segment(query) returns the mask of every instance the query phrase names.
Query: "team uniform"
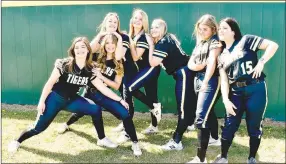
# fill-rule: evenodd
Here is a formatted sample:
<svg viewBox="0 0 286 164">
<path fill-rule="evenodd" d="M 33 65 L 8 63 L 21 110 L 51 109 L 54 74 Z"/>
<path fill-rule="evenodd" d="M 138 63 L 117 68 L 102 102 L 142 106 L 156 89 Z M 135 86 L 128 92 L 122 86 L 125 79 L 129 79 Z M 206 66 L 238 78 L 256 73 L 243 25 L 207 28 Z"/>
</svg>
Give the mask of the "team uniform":
<svg viewBox="0 0 286 164">
<path fill-rule="evenodd" d="M 93 85 L 88 85 L 87 93 L 86 93 L 85 97 L 91 100 L 96 104 L 102 107 L 113 114 L 117 119 L 123 120 L 123 123 L 127 133 L 130 137 L 132 141 L 138 141 L 136 134 L 135 127 L 133 123 L 132 119 L 129 114 L 127 109 L 119 102 L 109 98 L 96 89 Z M 113 60 L 106 60 L 105 64 L 106 66 L 105 70 L 103 70 L 102 75 L 111 80 L 114 81 L 117 74 L 115 70 L 116 65 L 114 64 Z M 74 113 L 68 121 L 67 124 L 68 126 L 72 124 L 85 115 Z M 98 55 L 94 53 L 93 60 L 96 61 L 96 56 Z M 101 131 L 96 133 L 100 134 L 104 135 L 104 131 Z M 101 120 L 102 122 L 102 117 Z"/>
<path fill-rule="evenodd" d="M 129 105 L 129 112 L 132 118 L 134 114 L 134 105 L 133 98 L 132 96 L 136 97 L 139 100 L 145 104 L 149 107 L 153 107 L 152 101 L 143 93 L 139 90 L 136 91 L 131 93 L 129 89 L 128 90 L 128 86 L 135 77 L 138 72 L 137 66 L 136 65 L 132 57 L 130 50 L 130 43 L 129 36 L 125 34 L 121 34 L 123 43 L 123 47 L 124 47 L 127 49 L 125 55 L 125 60 L 123 60 L 124 74 L 122 85 L 121 85 L 119 90 L 121 94 L 124 99 Z"/>
<path fill-rule="evenodd" d="M 104 128 L 100 122 L 101 114 L 101 110 L 100 106 L 94 104 L 90 104 L 87 100 L 77 94 L 80 87 L 90 84 L 93 79 L 95 79 L 95 75 L 94 77 L 91 70 L 86 68 L 80 69 L 75 63 L 73 69 L 74 73 L 69 73 L 67 70 L 67 64 L 71 58 L 67 58 L 65 59 L 61 59 L 55 64 L 61 75 L 58 80 L 54 85 L 51 92 L 47 97 L 45 101 L 45 110 L 42 115 L 38 115 L 34 127 L 28 130 L 21 134 L 21 136 L 16 140 L 20 143 L 27 139 L 44 131 L 50 124 L 58 113 L 60 111 L 63 109 L 74 113 L 78 113 L 82 115 L 91 115 L 93 123 L 97 131 L 101 131 L 99 130 Z M 100 134 L 98 134 L 98 137 L 101 138 Z"/>
<path fill-rule="evenodd" d="M 195 124 L 197 128 L 211 128 L 210 126 L 214 125 L 215 121 L 217 124 L 217 119 L 213 109 L 214 103 L 216 102 L 217 98 L 219 92 L 220 84 L 218 69 L 216 68 L 213 74 L 208 83 L 207 89 L 201 92 L 197 91 L 201 88 L 201 85 L 205 77 L 206 69 L 207 65 L 203 70 L 197 71 L 194 82 L 196 94 L 197 94 L 197 104 L 196 115 Z M 194 49 L 192 55 L 194 56 L 195 64 L 202 64 L 209 56 L 209 52 L 212 50 L 217 48 L 221 46 L 221 44 L 219 43 L 217 35 L 213 35 L 209 40 L 205 41 L 201 41 Z M 213 121 L 209 124 L 208 121 Z"/>
<path fill-rule="evenodd" d="M 130 82 L 128 85 L 128 90 L 134 94 L 134 93 L 139 91 L 139 88 L 144 87 L 146 95 L 151 101 L 151 103 L 152 104 L 147 104 L 151 110 L 152 108 L 153 110 L 153 103 L 158 103 L 158 80 L 160 73 L 160 66 L 152 67 L 150 66 L 149 61 L 149 46 L 147 42 L 145 33 L 144 33 L 140 35 L 136 44 L 136 48 L 142 48 L 145 50 L 141 57 L 136 63 L 138 67 L 139 72 L 135 76 Z M 155 128 L 157 125 L 157 120 L 153 113 L 151 113 L 152 120 L 152 124 Z M 146 101 L 149 102 L 150 102 L 150 101 Z"/>
<path fill-rule="evenodd" d="M 260 77 L 256 79 L 252 78 L 252 74 L 251 72 L 258 62 L 257 52 L 264 38 L 252 35 L 246 35 L 239 41 L 235 41 L 232 46 L 228 49 L 224 48 L 222 55 L 235 55 L 238 53 L 244 54 L 238 59 L 225 68 L 223 58 L 220 62 L 218 67 L 226 69 L 226 72 L 228 75 L 230 86 L 230 97 L 229 95 L 230 101 L 238 108 L 234 110 L 237 116 L 229 115 L 226 116 L 224 126 L 222 130 L 222 142 L 227 142 L 230 146 L 234 137 L 235 132 L 238 130 L 241 120 L 243 113 L 246 112 L 246 121 L 248 133 L 250 137 L 250 143 L 255 142 L 259 142 L 262 134 L 262 122 L 266 108 L 267 104 L 267 91 L 266 84 L 264 78 L 266 77 L 263 72 Z"/>
<path fill-rule="evenodd" d="M 195 102 L 191 100 L 195 100 L 195 94 L 193 88 L 194 72 L 188 69 L 187 64 L 190 57 L 185 54 L 185 53 L 172 37 L 168 34 L 167 34 L 156 43 L 154 51 L 153 56 L 163 59 L 162 63 L 165 70 L 168 75 L 172 75 L 176 82 L 175 90 L 177 105 L 178 117 L 178 121 L 176 130 L 173 135 L 173 141 L 171 141 L 162 147 L 165 149 L 176 149 L 172 144 L 174 142 L 181 145 L 181 140 L 183 134 L 186 130 L 189 123 L 194 121 L 195 109 Z M 177 149 L 182 149 L 182 146 L 181 146 Z"/>
<path fill-rule="evenodd" d="M 198 133 L 198 137 L 197 158 L 201 161 L 205 161 L 205 157 L 209 141 L 211 130 L 215 140 L 218 141 L 218 123 L 217 118 L 215 114 L 213 106 L 217 102 L 220 85 L 219 73 L 217 68 L 215 68 L 214 72 L 211 76 L 207 84 L 207 88 L 203 91 L 199 91 L 205 78 L 208 65 L 201 70 L 196 72 L 194 82 L 195 90 L 197 97 L 196 117 L 195 122 L 195 126 L 199 129 Z M 218 39 L 217 35 L 213 35 L 212 37 L 207 40 L 203 40 L 198 43 L 195 47 L 193 51 L 192 56 L 194 63 L 199 65 L 204 63 L 210 56 L 209 52 L 222 46 Z M 191 162 L 197 162 L 196 158 Z"/>
</svg>

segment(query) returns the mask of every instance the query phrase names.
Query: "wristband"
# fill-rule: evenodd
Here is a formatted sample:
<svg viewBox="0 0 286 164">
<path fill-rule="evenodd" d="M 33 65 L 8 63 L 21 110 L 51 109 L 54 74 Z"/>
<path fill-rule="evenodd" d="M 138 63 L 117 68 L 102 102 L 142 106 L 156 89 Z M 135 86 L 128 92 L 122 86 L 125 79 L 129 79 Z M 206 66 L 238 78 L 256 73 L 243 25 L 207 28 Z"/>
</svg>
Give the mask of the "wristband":
<svg viewBox="0 0 286 164">
<path fill-rule="evenodd" d="M 122 98 L 117 102 L 122 102 L 120 101 L 124 99 Z"/>
</svg>

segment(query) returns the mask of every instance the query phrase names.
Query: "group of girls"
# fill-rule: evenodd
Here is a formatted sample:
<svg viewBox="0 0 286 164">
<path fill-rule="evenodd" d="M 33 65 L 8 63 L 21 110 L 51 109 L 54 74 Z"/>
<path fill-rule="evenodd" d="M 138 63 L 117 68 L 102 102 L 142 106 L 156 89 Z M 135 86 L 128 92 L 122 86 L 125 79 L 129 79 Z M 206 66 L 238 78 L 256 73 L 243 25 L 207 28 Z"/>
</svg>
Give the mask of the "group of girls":
<svg viewBox="0 0 286 164">
<path fill-rule="evenodd" d="M 76 37 L 68 51 L 69 57 L 62 59 L 57 59 L 51 75 L 44 87 L 39 101 L 37 118 L 34 126 L 23 133 L 9 144 L 9 151 L 15 152 L 23 141 L 44 131 L 50 124 L 60 110 L 64 109 L 73 113 L 68 121 L 61 126 L 58 132 L 62 133 L 69 130 L 69 126 L 85 115 L 90 115 L 98 136 L 97 145 L 114 148 L 128 140 L 132 140 L 132 148 L 134 156 L 140 156 L 142 152 L 138 140 L 133 120 L 134 111 L 133 96 L 150 108 L 151 118 L 151 124 L 142 133 L 149 134 L 158 132 L 158 125 L 161 119 L 161 104 L 158 99 L 158 80 L 161 68 L 176 81 L 175 89 L 178 117 L 177 125 L 172 137 L 167 143 L 161 146 L 162 150 L 182 150 L 183 146 L 181 141 L 184 133 L 190 125 L 194 124 L 198 131 L 198 139 L 197 154 L 189 163 L 206 163 L 206 153 L 208 145 L 221 145 L 221 152 L 213 162 L 218 163 L 228 163 L 227 154 L 235 133 L 238 129 L 244 110 L 246 114 L 246 122 L 250 139 L 248 163 L 256 163 L 255 157 L 260 143 L 262 132 L 262 123 L 267 103 L 267 90 L 265 80 L 265 75 L 262 71 L 265 63 L 277 52 L 278 45 L 274 42 L 254 35 L 242 35 L 237 20 L 229 17 L 222 19 L 218 25 L 214 16 L 206 14 L 199 18 L 194 27 L 193 35 L 196 41 L 196 45 L 191 54 L 187 55 L 181 47 L 180 42 L 173 33 L 168 33 L 167 23 L 162 18 L 154 19 L 149 34 L 149 23 L 147 13 L 140 9 L 135 9 L 130 20 L 129 33 L 120 31 L 120 22 L 118 14 L 113 12 L 107 14 L 99 27 L 99 32 L 90 43 L 85 37 Z M 121 132 L 116 142 L 111 141 L 105 134 L 102 117 L 102 107 L 122 121 L 113 131 Z M 221 140 L 218 136 L 218 122 L 214 110 L 214 105 L 221 94 L 226 110 L 225 122 L 222 131 Z M 261 49 L 266 51 L 258 61 L 257 53 Z M 113 92 L 111 88 L 120 92 L 120 96 Z M 82 87 L 83 95 L 77 94 Z M 140 90 L 144 86 L 145 93 Z"/>
</svg>

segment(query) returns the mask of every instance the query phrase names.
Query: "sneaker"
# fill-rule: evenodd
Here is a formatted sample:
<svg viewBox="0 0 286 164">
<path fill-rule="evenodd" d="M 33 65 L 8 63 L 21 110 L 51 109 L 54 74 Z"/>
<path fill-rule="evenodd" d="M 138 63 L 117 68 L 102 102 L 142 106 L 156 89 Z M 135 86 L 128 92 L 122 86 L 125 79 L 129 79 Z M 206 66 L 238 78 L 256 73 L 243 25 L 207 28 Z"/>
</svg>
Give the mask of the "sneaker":
<svg viewBox="0 0 286 164">
<path fill-rule="evenodd" d="M 182 150 L 183 148 L 181 140 L 179 143 L 177 143 L 172 139 L 166 144 L 161 146 L 162 149 L 165 150 Z"/>
<path fill-rule="evenodd" d="M 142 151 L 141 150 L 138 142 L 133 142 L 132 145 L 131 149 L 133 150 L 133 154 L 136 156 L 138 156 L 142 155 Z"/>
<path fill-rule="evenodd" d="M 58 133 L 61 134 L 62 134 L 67 131 L 70 130 L 69 126 L 65 123 L 61 125 L 60 126 L 57 130 Z"/>
<path fill-rule="evenodd" d="M 124 130 L 124 126 L 122 121 L 118 126 L 112 129 L 113 132 L 120 132 Z"/>
<path fill-rule="evenodd" d="M 158 131 L 158 127 L 155 127 L 151 124 L 148 128 L 143 131 L 144 134 L 148 134 L 157 133 Z"/>
<path fill-rule="evenodd" d="M 187 130 L 190 131 L 195 131 L 195 127 L 194 124 L 192 125 L 187 127 Z"/>
<path fill-rule="evenodd" d="M 122 135 L 118 137 L 117 142 L 118 144 L 122 144 L 128 141 L 129 139 L 130 141 L 130 138 L 128 134 L 124 131 L 122 131 L 121 134 Z"/>
<path fill-rule="evenodd" d="M 117 144 L 112 142 L 109 138 L 106 137 L 102 139 L 97 141 L 97 145 L 99 146 L 111 148 L 116 148 L 119 146 Z"/>
<path fill-rule="evenodd" d="M 8 152 L 13 153 L 17 151 L 20 146 L 20 143 L 18 141 L 14 140 L 10 142 L 8 146 Z"/>
<path fill-rule="evenodd" d="M 251 157 L 251 158 L 247 160 L 247 164 L 256 164 L 257 162 L 255 158 Z"/>
<path fill-rule="evenodd" d="M 219 154 L 213 162 L 214 163 L 228 163 L 228 159 L 226 158 L 221 157 L 221 154 Z"/>
<path fill-rule="evenodd" d="M 221 145 L 221 141 L 219 137 L 217 140 L 213 138 L 210 136 L 209 142 L 208 146 L 220 146 Z"/>
<path fill-rule="evenodd" d="M 156 117 L 157 121 L 157 123 L 159 123 L 161 119 L 162 116 L 161 111 L 161 103 L 153 103 L 154 109 L 150 110 L 151 113 Z"/>
<path fill-rule="evenodd" d="M 208 163 L 207 162 L 206 157 L 203 162 L 201 162 L 198 156 L 197 155 L 194 159 L 186 163 Z"/>
</svg>

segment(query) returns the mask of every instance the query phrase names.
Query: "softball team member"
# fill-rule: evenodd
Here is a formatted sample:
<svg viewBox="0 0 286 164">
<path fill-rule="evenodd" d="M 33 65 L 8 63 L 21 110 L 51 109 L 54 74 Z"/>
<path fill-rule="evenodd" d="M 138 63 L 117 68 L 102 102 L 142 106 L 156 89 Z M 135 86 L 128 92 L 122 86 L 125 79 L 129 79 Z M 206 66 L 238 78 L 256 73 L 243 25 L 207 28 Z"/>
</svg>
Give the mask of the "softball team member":
<svg viewBox="0 0 286 164">
<path fill-rule="evenodd" d="M 189 163 L 207 163 L 206 158 L 205 158 L 210 136 L 210 132 L 214 123 L 218 124 L 217 123 L 217 118 L 214 112 L 213 107 L 215 101 L 217 97 L 220 86 L 219 76 L 218 69 L 216 69 L 216 60 L 221 51 L 221 44 L 218 40 L 217 33 L 217 24 L 214 16 L 207 14 L 201 17 L 197 22 L 195 26 L 194 33 L 196 37 L 196 45 L 194 49 L 191 57 L 188 63 L 188 68 L 194 71 L 197 71 L 195 77 L 195 90 L 197 94 L 197 104 L 195 124 L 199 131 L 198 134 L 198 141 L 197 156 Z"/>
<path fill-rule="evenodd" d="M 244 35 L 242 38 L 238 23 L 232 18 L 226 18 L 221 21 L 219 27 L 219 38 L 225 45 L 219 61 L 219 71 L 221 79 L 221 89 L 223 101 L 227 112 L 223 129 L 222 128 L 221 150 L 221 154 L 216 157 L 215 163 L 228 163 L 227 154 L 235 133 L 239 127 L 243 113 L 246 112 L 246 121 L 248 133 L 250 137 L 250 150 L 247 163 L 256 163 L 255 156 L 259 147 L 262 133 L 262 123 L 267 103 L 267 90 L 265 80 L 264 81 L 265 75 L 262 71 L 266 62 L 274 55 L 278 48 L 277 43 L 254 35 Z M 261 49 L 266 51 L 258 61 L 257 51 Z"/>
<path fill-rule="evenodd" d="M 93 75 L 92 68 L 94 68 L 92 64 L 91 48 L 88 40 L 84 37 L 75 38 L 71 46 L 68 51 L 70 57 L 65 59 L 59 59 L 56 63 L 51 75 L 44 87 L 39 102 L 37 109 L 38 109 L 38 115 L 33 128 L 26 130 L 21 134 L 17 140 L 13 141 L 9 144 L 8 151 L 16 151 L 19 147 L 22 142 L 27 139 L 44 131 L 50 124 L 61 109 L 66 109 L 71 112 L 86 115 L 91 115 L 93 123 L 97 131 L 99 132 L 103 131 L 103 125 L 100 120 L 101 116 L 101 110 L 99 106 L 94 104 L 90 104 L 87 100 L 77 94 L 79 88 L 88 84 L 88 83 L 92 83 L 97 89 L 107 96 L 111 98 L 116 101 L 120 102 L 123 106 L 128 107 L 128 104 L 120 97 L 104 85 L 100 79 Z M 104 135 L 98 132 L 98 138 L 103 140 Z"/>
<path fill-rule="evenodd" d="M 122 60 L 115 60 L 115 52 L 118 39 L 115 35 L 107 34 L 103 39 L 101 43 L 100 52 L 97 57 L 96 64 L 97 62 L 97 67 L 102 71 L 96 71 L 96 76 L 104 82 L 107 86 L 111 87 L 117 91 L 121 83 L 123 75 L 123 67 Z M 122 105 L 119 102 L 115 101 L 104 95 L 101 92 L 91 85 L 88 88 L 87 93 L 85 97 L 93 101 L 93 102 L 109 111 L 115 116 L 119 119 L 123 120 L 123 123 L 127 133 L 130 137 L 133 142 L 132 149 L 134 151 L 134 155 L 138 156 L 142 154 L 141 150 L 139 146 L 134 125 L 132 119 L 132 118 L 129 114 L 127 109 Z M 103 140 L 98 140 L 97 145 L 104 146 L 112 148 L 116 148 L 117 144 L 113 143 L 108 139 Z M 70 125 L 77 121 L 77 120 L 85 115 L 74 113 L 65 125 L 66 129 Z M 104 133 L 105 131 L 97 133 Z M 102 76 L 101 72 L 104 74 Z"/>
<path fill-rule="evenodd" d="M 148 105 L 151 110 L 151 124 L 148 128 L 144 130 L 144 133 L 147 134 L 158 132 L 158 124 L 161 119 L 161 103 L 158 103 L 158 80 L 160 73 L 160 66 L 151 67 L 149 63 L 149 46 L 146 39 L 146 34 L 149 33 L 149 26 L 147 13 L 140 9 L 133 10 L 131 21 L 130 19 L 130 28 L 129 35 L 133 40 L 131 45 L 135 45 L 135 55 L 133 55 L 139 70 L 138 74 L 135 77 L 128 86 L 129 91 L 133 93 L 138 92 L 139 88 L 143 86 L 145 90 L 146 96 L 152 100 L 152 103 Z M 130 49 L 133 50 L 133 48 Z"/>
<path fill-rule="evenodd" d="M 176 37 L 173 34 L 167 33 L 167 25 L 165 21 L 161 19 L 156 19 L 152 22 L 151 31 L 151 35 L 153 40 L 147 36 L 148 43 L 150 47 L 149 60 L 150 65 L 153 67 L 158 66 L 161 62 L 165 68 L 166 74 L 172 75 L 176 81 L 176 85 L 175 88 L 177 104 L 178 116 L 178 121 L 176 130 L 173 135 L 173 138 L 166 144 L 162 146 L 162 150 L 179 150 L 183 149 L 181 141 L 183 133 L 185 132 L 190 122 L 193 122 L 195 113 L 195 108 L 193 100 L 195 100 L 195 94 L 193 88 L 194 72 L 187 68 L 187 64 L 190 58 L 185 53 L 180 46 L 180 44 Z M 153 50 L 152 41 L 156 41 L 155 42 L 154 52 Z"/>
</svg>

